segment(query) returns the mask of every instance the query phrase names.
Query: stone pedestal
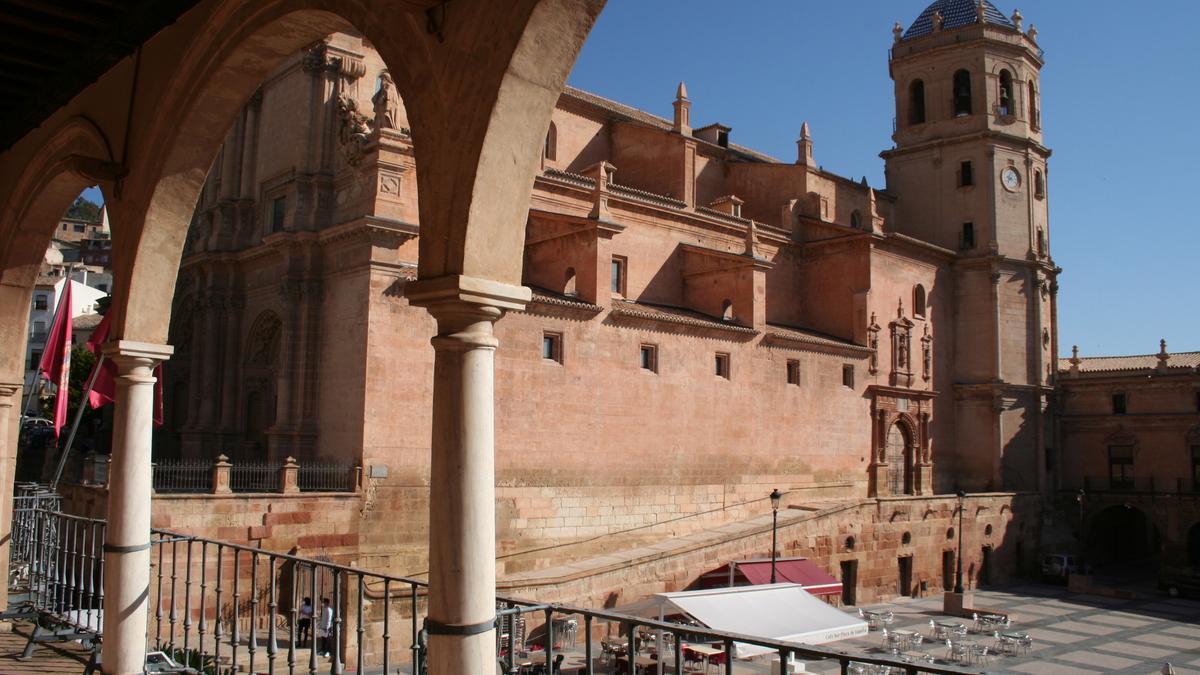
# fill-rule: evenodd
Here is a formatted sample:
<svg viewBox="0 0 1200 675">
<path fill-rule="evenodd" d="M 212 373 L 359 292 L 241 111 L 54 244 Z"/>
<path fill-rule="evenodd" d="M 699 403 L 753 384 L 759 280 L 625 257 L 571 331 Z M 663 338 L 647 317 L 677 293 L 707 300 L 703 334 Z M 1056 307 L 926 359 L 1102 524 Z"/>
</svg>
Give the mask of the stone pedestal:
<svg viewBox="0 0 1200 675">
<path fill-rule="evenodd" d="M 974 606 L 974 595 L 972 591 L 965 591 L 962 593 L 957 593 L 950 591 L 944 592 L 943 609 L 943 613 L 950 616 L 968 616 Z"/>
</svg>

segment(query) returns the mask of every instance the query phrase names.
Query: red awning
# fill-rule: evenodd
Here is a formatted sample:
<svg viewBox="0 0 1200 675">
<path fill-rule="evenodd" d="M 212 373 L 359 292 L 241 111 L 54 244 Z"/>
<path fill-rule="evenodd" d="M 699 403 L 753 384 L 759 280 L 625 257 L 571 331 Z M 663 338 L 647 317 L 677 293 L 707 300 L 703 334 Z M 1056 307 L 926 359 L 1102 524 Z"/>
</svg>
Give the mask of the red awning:
<svg viewBox="0 0 1200 675">
<path fill-rule="evenodd" d="M 842 583 L 813 563 L 805 559 L 786 559 L 777 561 L 775 565 L 777 582 L 799 584 L 808 592 L 814 595 L 829 595 L 842 594 Z M 771 561 L 745 561 L 736 563 L 736 571 L 753 585 L 768 584 L 771 579 Z"/>
</svg>

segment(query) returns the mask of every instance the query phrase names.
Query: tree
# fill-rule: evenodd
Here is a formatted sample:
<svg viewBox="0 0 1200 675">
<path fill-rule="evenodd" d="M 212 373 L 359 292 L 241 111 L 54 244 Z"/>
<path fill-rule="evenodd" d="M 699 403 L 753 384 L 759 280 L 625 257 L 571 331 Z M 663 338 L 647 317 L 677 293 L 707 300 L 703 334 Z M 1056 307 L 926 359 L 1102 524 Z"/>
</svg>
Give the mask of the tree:
<svg viewBox="0 0 1200 675">
<path fill-rule="evenodd" d="M 73 203 L 66 213 L 66 217 L 84 220 L 91 222 L 101 222 L 101 206 L 85 198 L 81 194 Z"/>
</svg>

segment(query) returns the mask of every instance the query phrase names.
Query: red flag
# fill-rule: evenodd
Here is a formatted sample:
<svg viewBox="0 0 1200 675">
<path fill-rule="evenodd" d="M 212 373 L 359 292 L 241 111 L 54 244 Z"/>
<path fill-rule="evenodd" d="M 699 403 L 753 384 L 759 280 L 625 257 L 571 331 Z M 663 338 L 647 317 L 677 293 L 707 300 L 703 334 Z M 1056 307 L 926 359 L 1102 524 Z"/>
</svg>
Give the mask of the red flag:
<svg viewBox="0 0 1200 675">
<path fill-rule="evenodd" d="M 94 409 L 99 408 L 115 400 L 115 387 L 116 365 L 111 361 L 106 359 L 101 363 L 98 359 L 97 363 L 101 368 L 99 374 L 96 374 L 94 365 L 91 376 L 95 376 L 95 381 L 89 396 L 89 404 Z M 154 392 L 153 421 L 156 426 L 163 426 L 163 371 L 162 364 L 158 364 L 153 371 L 156 380 Z M 88 347 L 98 358 L 101 354 L 102 345 L 107 341 L 110 328 L 110 315 L 106 314 L 88 339 Z"/>
<path fill-rule="evenodd" d="M 72 282 L 69 277 L 64 280 L 64 289 L 59 301 L 52 328 L 46 341 L 45 348 L 39 367 L 39 372 L 48 380 L 55 383 L 57 387 L 53 424 L 56 438 L 67 419 L 68 392 L 72 338 Z"/>
</svg>

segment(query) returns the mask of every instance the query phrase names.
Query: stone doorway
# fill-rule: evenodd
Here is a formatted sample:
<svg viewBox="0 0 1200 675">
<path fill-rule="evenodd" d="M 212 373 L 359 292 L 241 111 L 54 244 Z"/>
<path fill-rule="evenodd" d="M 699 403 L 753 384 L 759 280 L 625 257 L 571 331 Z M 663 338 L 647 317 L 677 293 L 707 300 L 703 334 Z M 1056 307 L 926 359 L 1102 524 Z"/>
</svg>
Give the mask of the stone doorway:
<svg viewBox="0 0 1200 675">
<path fill-rule="evenodd" d="M 852 606 L 856 605 L 856 596 L 857 572 L 858 564 L 856 560 L 847 560 L 840 563 L 841 570 L 842 592 L 842 602 L 843 606 Z"/>
<path fill-rule="evenodd" d="M 895 495 L 913 494 L 912 467 L 912 446 L 907 431 L 898 423 L 891 426 L 888 432 L 885 449 L 885 460 L 888 466 L 888 477 L 890 494 Z"/>
<path fill-rule="evenodd" d="M 902 556 L 898 558 L 898 582 L 899 588 L 897 593 L 901 596 L 913 596 L 912 577 L 912 556 Z"/>
</svg>

